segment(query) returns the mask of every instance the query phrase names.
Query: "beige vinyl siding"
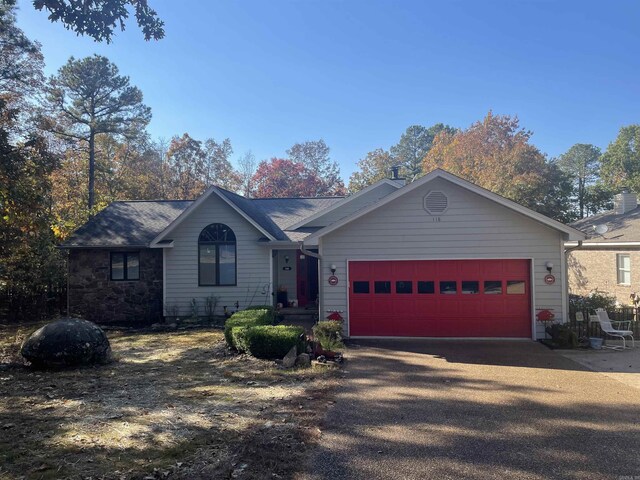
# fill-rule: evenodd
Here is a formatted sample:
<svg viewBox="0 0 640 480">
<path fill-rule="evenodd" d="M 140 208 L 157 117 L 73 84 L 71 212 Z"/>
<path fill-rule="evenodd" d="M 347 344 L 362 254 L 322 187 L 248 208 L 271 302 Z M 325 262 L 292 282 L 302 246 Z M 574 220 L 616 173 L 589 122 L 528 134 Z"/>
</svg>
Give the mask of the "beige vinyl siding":
<svg viewBox="0 0 640 480">
<path fill-rule="evenodd" d="M 329 225 L 348 216 L 357 211 L 376 202 L 382 198 L 396 191 L 398 188 L 386 183 L 382 183 L 376 188 L 353 199 L 341 206 L 317 218 L 305 225 L 309 227 L 321 227 Z"/>
<path fill-rule="evenodd" d="M 347 293 L 348 289 L 347 260 L 374 260 L 378 259 L 401 260 L 511 258 L 533 259 L 533 309 L 552 308 L 557 317 L 564 318 L 562 247 L 562 234 L 533 220 L 440 178 L 436 178 L 422 187 L 407 194 L 322 237 L 320 243 L 320 252 L 323 257 L 321 286 L 322 312 L 329 310 L 342 310 L 348 323 Z M 423 208 L 423 198 L 431 190 L 443 191 L 448 197 L 449 206 L 446 212 L 438 216 L 427 213 Z M 547 260 L 554 263 L 555 285 L 547 285 L 544 281 Z M 340 282 L 336 287 L 327 285 L 330 264 L 335 264 Z M 536 338 L 544 337 L 544 325 L 536 325 Z"/>
<path fill-rule="evenodd" d="M 204 299 L 210 295 L 219 297 L 217 314 L 221 314 L 224 304 L 234 310 L 234 304 L 239 301 L 241 309 L 253 304 L 272 303 L 270 272 L 271 254 L 269 250 L 256 242 L 264 235 L 221 199 L 213 194 L 178 226 L 169 236 L 174 242 L 173 248 L 165 249 L 165 310 L 174 305 L 178 307 L 180 315 L 191 315 L 191 298 L 197 299 L 200 309 L 200 314 L 204 316 Z M 203 228 L 212 223 L 224 223 L 232 229 L 236 237 L 237 273 L 237 286 L 198 286 L 198 238 Z"/>
</svg>

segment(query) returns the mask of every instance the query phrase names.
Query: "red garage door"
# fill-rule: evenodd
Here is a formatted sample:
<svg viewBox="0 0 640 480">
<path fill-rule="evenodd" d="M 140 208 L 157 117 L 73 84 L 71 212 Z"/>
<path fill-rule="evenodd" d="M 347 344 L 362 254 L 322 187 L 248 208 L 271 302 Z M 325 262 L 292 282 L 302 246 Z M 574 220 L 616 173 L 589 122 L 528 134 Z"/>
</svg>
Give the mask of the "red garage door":
<svg viewBox="0 0 640 480">
<path fill-rule="evenodd" d="M 531 337 L 530 273 L 528 260 L 432 260 L 428 261 L 349 261 L 349 319 L 351 336 L 412 336 L 435 337 Z"/>
</svg>

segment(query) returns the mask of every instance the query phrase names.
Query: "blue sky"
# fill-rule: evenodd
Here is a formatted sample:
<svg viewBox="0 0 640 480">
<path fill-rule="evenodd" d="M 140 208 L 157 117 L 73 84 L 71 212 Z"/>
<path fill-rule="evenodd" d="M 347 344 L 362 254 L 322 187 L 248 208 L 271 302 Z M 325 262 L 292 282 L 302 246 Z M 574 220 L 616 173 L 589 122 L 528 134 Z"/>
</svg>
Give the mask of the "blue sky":
<svg viewBox="0 0 640 480">
<path fill-rule="evenodd" d="M 354 171 L 356 161 L 373 149 L 391 147 L 409 125 L 443 123 L 465 128 L 492 109 L 494 113 L 518 115 L 522 126 L 534 132 L 533 142 L 552 158 L 576 143 L 592 143 L 604 149 L 623 125 L 640 122 L 640 1 L 486 1 L 270 0 L 148 0 L 165 22 L 166 37 L 158 42 L 145 42 L 133 19 L 109 46 L 82 38 L 49 21 L 26 0 L 19 0 L 18 25 L 32 38 L 41 41 L 48 75 L 54 73 L 70 56 L 81 57 L 97 53 L 107 56 L 142 90 L 154 117 L 148 129 L 154 137 L 169 137 L 186 132 L 199 140 L 231 138 L 235 158 L 250 149 L 258 160 L 282 155 L 294 142 L 323 138 L 332 149 L 332 158 L 339 162 L 345 180 Z"/>
</svg>

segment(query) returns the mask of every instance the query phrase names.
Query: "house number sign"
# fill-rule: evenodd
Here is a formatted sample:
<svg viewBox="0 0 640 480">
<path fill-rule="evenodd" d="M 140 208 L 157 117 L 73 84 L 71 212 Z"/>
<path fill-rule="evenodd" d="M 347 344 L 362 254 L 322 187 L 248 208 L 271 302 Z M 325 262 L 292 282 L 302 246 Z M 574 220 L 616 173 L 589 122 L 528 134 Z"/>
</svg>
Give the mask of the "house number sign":
<svg viewBox="0 0 640 480">
<path fill-rule="evenodd" d="M 338 284 L 339 280 L 337 276 L 333 275 L 332 275 L 328 277 L 328 281 L 329 285 L 334 286 Z"/>
<path fill-rule="evenodd" d="M 554 275 L 550 274 L 549 274 L 544 277 L 544 280 L 547 285 L 552 285 L 554 284 L 556 280 Z"/>
</svg>

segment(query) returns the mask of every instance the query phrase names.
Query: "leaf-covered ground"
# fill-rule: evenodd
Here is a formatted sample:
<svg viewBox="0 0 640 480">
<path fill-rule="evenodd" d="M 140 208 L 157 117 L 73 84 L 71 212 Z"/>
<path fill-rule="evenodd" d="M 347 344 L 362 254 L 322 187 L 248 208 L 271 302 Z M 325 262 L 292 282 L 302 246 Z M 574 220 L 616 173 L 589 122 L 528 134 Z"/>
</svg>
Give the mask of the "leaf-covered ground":
<svg viewBox="0 0 640 480">
<path fill-rule="evenodd" d="M 316 369 L 284 371 L 274 368 L 274 363 L 227 352 L 220 330 L 195 330 L 167 333 L 140 333 L 108 332 L 116 361 L 108 365 L 69 370 L 35 371 L 19 365 L 18 347 L 26 334 L 33 329 L 0 327 L 0 479 L 141 479 L 294 478 L 308 451 L 321 435 L 320 424 L 340 372 Z"/>
</svg>

